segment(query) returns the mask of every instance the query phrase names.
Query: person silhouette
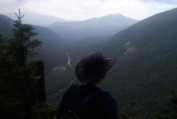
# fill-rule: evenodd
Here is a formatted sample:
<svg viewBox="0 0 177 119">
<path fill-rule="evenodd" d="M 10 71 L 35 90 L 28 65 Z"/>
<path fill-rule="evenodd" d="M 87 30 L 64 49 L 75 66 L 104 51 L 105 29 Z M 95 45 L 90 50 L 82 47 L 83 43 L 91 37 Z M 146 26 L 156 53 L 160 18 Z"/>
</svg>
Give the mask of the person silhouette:
<svg viewBox="0 0 177 119">
<path fill-rule="evenodd" d="M 116 59 L 111 57 L 104 57 L 102 53 L 97 51 L 98 52 L 92 52 L 87 55 L 76 65 L 75 72 L 76 76 L 81 83 L 82 84 L 73 85 L 70 87 L 68 89 L 63 96 L 63 97 L 56 111 L 56 118 L 59 119 L 118 119 L 118 109 L 117 104 L 115 100 L 111 94 L 107 91 L 103 91 L 100 87 L 100 83 L 104 78 L 106 74 L 110 69 L 116 61 Z"/>
</svg>

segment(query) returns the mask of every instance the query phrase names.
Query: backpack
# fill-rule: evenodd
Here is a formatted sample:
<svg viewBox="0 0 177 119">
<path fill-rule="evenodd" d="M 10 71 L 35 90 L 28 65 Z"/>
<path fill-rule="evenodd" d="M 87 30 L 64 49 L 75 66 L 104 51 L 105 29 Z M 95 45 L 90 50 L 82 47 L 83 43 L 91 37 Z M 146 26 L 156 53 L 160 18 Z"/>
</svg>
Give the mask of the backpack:
<svg viewBox="0 0 177 119">
<path fill-rule="evenodd" d="M 78 106 L 74 106 L 67 109 L 60 119 L 84 119 L 82 118 L 86 119 L 87 118 L 82 115 L 85 115 L 85 112 L 88 112 L 93 105 L 94 108 L 94 104 L 99 102 L 97 101 L 101 99 L 99 98 L 103 98 L 107 92 L 101 91 L 99 90 L 95 92 L 86 97 L 85 99 L 80 102 Z M 74 92 L 72 93 L 76 93 L 77 87 L 78 86 L 73 86 L 72 89 Z"/>
</svg>

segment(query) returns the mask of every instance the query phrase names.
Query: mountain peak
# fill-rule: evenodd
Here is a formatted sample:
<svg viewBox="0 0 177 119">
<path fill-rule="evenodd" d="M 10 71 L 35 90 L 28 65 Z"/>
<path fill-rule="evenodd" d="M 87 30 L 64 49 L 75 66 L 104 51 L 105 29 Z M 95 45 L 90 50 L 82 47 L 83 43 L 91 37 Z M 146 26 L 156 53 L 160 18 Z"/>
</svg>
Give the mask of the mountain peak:
<svg viewBox="0 0 177 119">
<path fill-rule="evenodd" d="M 101 17 L 93 18 L 88 20 L 82 21 L 62 22 L 57 22 L 53 24 L 50 25 L 49 28 L 57 33 L 61 35 L 63 35 L 64 38 L 69 39 L 75 40 L 84 39 L 89 37 L 104 36 L 109 36 L 114 34 L 117 32 L 127 28 L 128 27 L 136 23 L 137 21 L 124 16 L 119 14 L 111 14 L 113 15 L 109 15 Z"/>
<path fill-rule="evenodd" d="M 137 20 L 130 18 L 118 13 L 114 14 L 109 14 L 104 16 L 98 17 L 96 17 L 88 20 L 95 20 L 100 19 L 98 20 L 102 19 L 106 19 L 111 20 L 109 19 L 120 20 L 127 20 L 125 21 L 130 20 L 131 20 L 135 22 L 137 22 Z"/>
</svg>

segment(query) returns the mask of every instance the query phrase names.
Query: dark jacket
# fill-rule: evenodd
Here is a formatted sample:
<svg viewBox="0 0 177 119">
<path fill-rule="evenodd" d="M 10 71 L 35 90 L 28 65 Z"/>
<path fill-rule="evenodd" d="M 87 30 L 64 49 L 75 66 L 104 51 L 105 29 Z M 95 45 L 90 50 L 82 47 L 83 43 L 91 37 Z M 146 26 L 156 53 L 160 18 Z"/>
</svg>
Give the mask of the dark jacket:
<svg viewBox="0 0 177 119">
<path fill-rule="evenodd" d="M 64 113 L 68 111 L 68 109 L 73 110 L 77 110 L 76 114 L 77 113 L 81 119 L 118 119 L 118 113 L 117 104 L 115 100 L 110 94 L 109 92 L 103 91 L 100 88 L 93 86 L 85 84 L 80 84 L 82 85 L 74 85 L 69 88 L 65 93 L 63 97 L 59 106 L 56 111 L 56 117 L 59 119 Z"/>
</svg>

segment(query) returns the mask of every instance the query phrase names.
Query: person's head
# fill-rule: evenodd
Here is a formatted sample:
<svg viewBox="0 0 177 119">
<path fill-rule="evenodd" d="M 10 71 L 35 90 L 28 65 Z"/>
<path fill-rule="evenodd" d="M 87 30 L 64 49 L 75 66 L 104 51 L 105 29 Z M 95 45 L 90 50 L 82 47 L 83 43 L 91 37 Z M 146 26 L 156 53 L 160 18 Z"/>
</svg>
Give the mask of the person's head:
<svg viewBox="0 0 177 119">
<path fill-rule="evenodd" d="M 76 75 L 80 82 L 85 83 L 92 84 L 101 80 L 105 77 L 107 71 L 112 67 L 116 60 L 115 58 L 106 57 L 105 58 L 101 52 L 93 52 L 91 53 L 90 53 L 81 60 L 77 65 L 75 69 L 75 71 Z"/>
</svg>

